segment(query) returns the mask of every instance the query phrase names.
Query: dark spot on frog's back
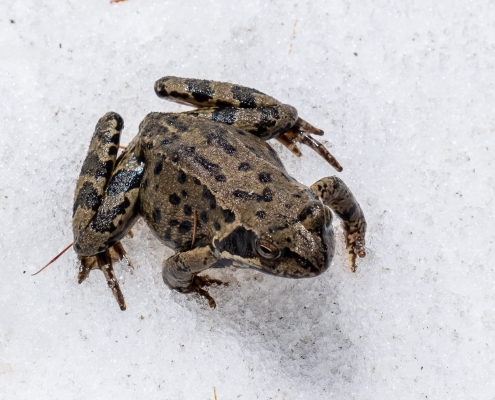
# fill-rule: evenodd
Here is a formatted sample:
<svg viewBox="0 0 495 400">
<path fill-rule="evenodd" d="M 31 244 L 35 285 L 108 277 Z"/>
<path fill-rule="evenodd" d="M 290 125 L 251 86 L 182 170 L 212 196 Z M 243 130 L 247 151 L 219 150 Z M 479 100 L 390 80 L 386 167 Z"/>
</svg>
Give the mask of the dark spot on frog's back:
<svg viewBox="0 0 495 400">
<path fill-rule="evenodd" d="M 256 214 L 257 218 L 262 219 L 264 219 L 266 215 L 267 214 L 263 211 L 257 211 Z"/>
<path fill-rule="evenodd" d="M 208 213 L 206 211 L 202 211 L 200 214 L 200 218 L 202 222 L 207 223 L 209 219 L 208 217 Z"/>
<path fill-rule="evenodd" d="M 199 164 L 199 165 L 205 169 L 210 172 L 215 172 L 220 168 L 219 165 L 212 162 L 201 156 L 196 155 L 194 158 L 194 161 Z"/>
<path fill-rule="evenodd" d="M 174 205 L 178 205 L 181 201 L 181 199 L 178 195 L 174 193 L 169 196 L 169 202 Z"/>
<path fill-rule="evenodd" d="M 187 216 L 191 216 L 193 215 L 193 211 L 191 206 L 186 204 L 184 206 L 184 214 Z"/>
<path fill-rule="evenodd" d="M 154 174 L 157 175 L 161 173 L 163 166 L 163 161 L 160 161 L 155 165 L 154 170 Z"/>
<path fill-rule="evenodd" d="M 156 208 L 155 207 L 152 213 L 152 217 L 154 222 L 159 223 L 161 220 L 161 213 L 160 209 Z"/>
<path fill-rule="evenodd" d="M 215 175 L 215 180 L 219 182 L 225 182 L 227 179 L 225 175 L 217 175 L 216 177 Z"/>
<path fill-rule="evenodd" d="M 171 115 L 166 121 L 166 123 L 174 128 L 179 132 L 185 132 L 188 130 L 188 126 L 181 121 L 178 115 Z"/>
<path fill-rule="evenodd" d="M 178 228 L 179 233 L 182 234 L 188 233 L 191 229 L 193 225 L 191 221 L 186 221 L 188 220 L 181 222 Z"/>
<path fill-rule="evenodd" d="M 265 188 L 263 191 L 263 200 L 266 202 L 271 202 L 273 198 L 273 196 L 272 192 L 269 188 Z"/>
<path fill-rule="evenodd" d="M 222 215 L 224 216 L 224 220 L 226 223 L 230 223 L 234 222 L 236 218 L 234 213 L 230 210 L 226 209 L 221 209 Z"/>
<path fill-rule="evenodd" d="M 186 182 L 187 178 L 187 177 L 184 171 L 183 170 L 179 170 L 178 174 L 178 178 L 177 179 L 180 184 L 184 184 Z"/>
<path fill-rule="evenodd" d="M 199 102 L 204 102 L 213 98 L 214 92 L 210 85 L 210 82 L 206 80 L 192 79 L 186 79 L 184 84 L 188 85 L 186 90 L 191 93 L 194 99 Z"/>
<path fill-rule="evenodd" d="M 204 185 L 202 194 L 203 198 L 204 198 L 209 201 L 210 205 L 210 209 L 215 209 L 216 207 L 216 199 L 212 192 L 205 186 Z"/>
<path fill-rule="evenodd" d="M 227 131 L 219 128 L 217 131 L 210 133 L 206 135 L 206 144 L 210 145 L 214 144 L 222 148 L 223 151 L 232 156 L 236 153 L 236 148 L 225 139 L 224 135 L 226 135 Z"/>
<path fill-rule="evenodd" d="M 245 162 L 244 162 L 240 164 L 238 168 L 239 171 L 246 171 L 250 169 L 251 169 L 251 167 L 249 163 Z"/>
<path fill-rule="evenodd" d="M 272 181 L 270 174 L 271 173 L 266 172 L 262 172 L 258 175 L 260 183 L 268 183 Z"/>
</svg>

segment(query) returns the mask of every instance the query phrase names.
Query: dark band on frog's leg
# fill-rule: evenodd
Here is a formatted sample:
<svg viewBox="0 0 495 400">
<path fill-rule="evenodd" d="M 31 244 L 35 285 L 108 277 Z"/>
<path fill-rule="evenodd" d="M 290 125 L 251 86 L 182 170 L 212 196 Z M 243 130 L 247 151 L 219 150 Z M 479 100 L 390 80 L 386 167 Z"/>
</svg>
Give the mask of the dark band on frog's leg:
<svg viewBox="0 0 495 400">
<path fill-rule="evenodd" d="M 311 186 L 311 190 L 317 195 L 324 204 L 328 206 L 342 219 L 344 228 L 349 261 L 351 270 L 355 271 L 356 266 L 355 264 L 356 256 L 363 257 L 366 255 L 365 248 L 365 241 L 366 223 L 364 215 L 360 206 L 350 190 L 341 179 L 334 176 L 324 178 L 318 181 Z"/>
<path fill-rule="evenodd" d="M 184 113 L 198 117 L 211 120 L 224 124 L 229 125 L 242 131 L 250 133 L 265 140 L 269 140 L 278 136 L 285 132 L 293 126 L 297 119 L 297 111 L 294 107 L 284 104 L 280 104 L 269 107 L 249 108 L 237 108 L 233 107 L 223 108 L 202 108 Z"/>
<path fill-rule="evenodd" d="M 73 230 L 75 236 L 88 225 L 96 213 L 101 203 L 106 186 L 114 168 L 120 138 L 120 134 L 123 128 L 123 119 L 116 113 L 110 112 L 101 117 L 97 124 L 88 151 L 86 158 L 82 166 L 75 190 L 73 214 Z"/>
<path fill-rule="evenodd" d="M 339 162 L 336 159 L 320 142 L 313 138 L 310 134 L 323 135 L 323 131 L 317 128 L 300 118 L 297 118 L 295 124 L 289 129 L 277 137 L 277 140 L 290 150 L 294 154 L 299 157 L 302 155 L 296 143 L 300 143 L 309 147 L 317 153 L 339 172 L 343 169 Z"/>
<path fill-rule="evenodd" d="M 172 77 L 164 77 L 155 82 L 155 92 L 161 98 L 172 101 L 189 104 L 201 107 L 216 107 L 225 108 L 229 107 L 242 108 L 254 108 L 275 106 L 280 104 L 276 99 L 257 90 L 243 86 L 229 83 L 207 80 Z"/>
</svg>

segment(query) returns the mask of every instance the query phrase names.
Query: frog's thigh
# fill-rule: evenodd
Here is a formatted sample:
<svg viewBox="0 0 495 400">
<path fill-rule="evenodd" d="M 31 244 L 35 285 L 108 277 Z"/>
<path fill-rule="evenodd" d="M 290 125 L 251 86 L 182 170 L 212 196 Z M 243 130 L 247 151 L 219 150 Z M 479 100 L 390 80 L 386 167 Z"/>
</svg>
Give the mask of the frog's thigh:
<svg viewBox="0 0 495 400">
<path fill-rule="evenodd" d="M 122 118 L 114 113 L 107 113 L 98 123 L 78 180 L 75 194 L 73 222 L 74 246 L 75 252 L 82 256 L 91 256 L 102 252 L 122 238 L 130 228 L 137 214 L 136 206 L 141 179 L 144 172 L 143 166 L 132 152 L 127 152 L 114 169 L 120 133 L 123 126 Z"/>
<path fill-rule="evenodd" d="M 268 107 L 280 104 L 276 99 L 257 90 L 243 86 L 229 83 L 207 80 L 173 77 L 169 77 L 160 78 L 155 84 L 155 92 L 161 98 L 172 101 L 194 105 L 201 107 L 226 107 L 247 108 Z"/>
<path fill-rule="evenodd" d="M 188 288 L 191 284 L 195 275 L 211 267 L 218 260 L 212 253 L 209 247 L 199 247 L 197 248 L 183 252 L 179 252 L 164 261 L 162 271 L 163 280 L 170 288 L 182 291 Z"/>
<path fill-rule="evenodd" d="M 324 204 L 328 206 L 342 219 L 345 231 L 345 235 L 351 269 L 355 270 L 355 262 L 356 256 L 365 257 L 365 241 L 366 221 L 362 209 L 352 193 L 342 180 L 336 176 L 323 178 L 312 185 L 311 189 L 320 199 Z"/>
</svg>

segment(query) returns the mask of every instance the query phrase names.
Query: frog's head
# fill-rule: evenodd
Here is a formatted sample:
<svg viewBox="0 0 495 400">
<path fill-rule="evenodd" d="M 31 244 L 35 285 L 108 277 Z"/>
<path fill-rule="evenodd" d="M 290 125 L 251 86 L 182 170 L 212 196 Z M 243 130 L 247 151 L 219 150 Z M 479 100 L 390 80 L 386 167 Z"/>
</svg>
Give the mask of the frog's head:
<svg viewBox="0 0 495 400">
<path fill-rule="evenodd" d="M 270 274 L 294 278 L 312 277 L 323 273 L 328 267 L 334 254 L 334 237 L 332 227 L 332 215 L 330 209 L 319 201 L 311 201 L 300 209 L 295 219 L 283 221 L 279 226 L 268 224 L 249 231 L 243 227 L 238 227 L 222 240 L 216 241 L 215 246 L 220 258 L 228 258 L 240 265 L 248 266 Z"/>
</svg>

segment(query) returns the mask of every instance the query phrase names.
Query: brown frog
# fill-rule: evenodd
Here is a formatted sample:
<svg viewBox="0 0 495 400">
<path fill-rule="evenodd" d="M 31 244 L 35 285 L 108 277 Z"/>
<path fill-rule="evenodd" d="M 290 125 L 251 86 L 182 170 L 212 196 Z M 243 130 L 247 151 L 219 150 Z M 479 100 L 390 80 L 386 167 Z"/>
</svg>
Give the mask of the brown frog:
<svg viewBox="0 0 495 400">
<path fill-rule="evenodd" d="M 339 171 L 340 165 L 321 144 L 308 134 L 324 133 L 298 117 L 296 109 L 256 90 L 238 85 L 204 80 L 165 77 L 156 82 L 155 91 L 159 97 L 199 108 L 181 113 L 149 113 L 142 122 L 138 134 L 117 158 L 120 136 L 124 125 L 122 118 L 114 112 L 107 113 L 98 122 L 77 183 L 75 194 L 73 220 L 74 248 L 82 263 L 77 281 L 82 282 L 92 269 L 101 269 L 122 310 L 127 308 L 112 267 L 112 260 L 120 259 L 126 255 L 120 241 L 129 231 L 138 217 L 143 217 L 155 236 L 176 253 L 163 262 L 162 274 L 165 284 L 180 292 L 197 292 L 208 299 L 211 307 L 216 304 L 204 287 L 219 281 L 198 274 L 206 269 L 231 266 L 250 268 L 274 275 L 292 278 L 314 277 L 324 272 L 328 267 L 334 254 L 334 237 L 332 227 L 332 210 L 342 219 L 350 267 L 354 272 L 356 256 L 364 257 L 366 223 L 360 206 L 346 185 L 337 177 L 323 178 L 309 188 L 299 183 L 288 174 L 276 153 L 266 140 L 276 138 L 296 154 L 300 155 L 296 142 L 310 146 Z"/>
</svg>

